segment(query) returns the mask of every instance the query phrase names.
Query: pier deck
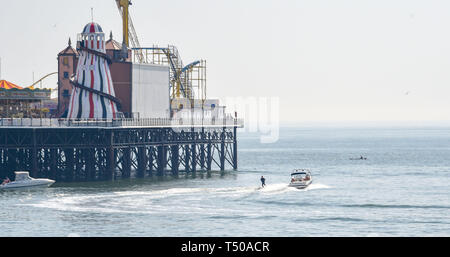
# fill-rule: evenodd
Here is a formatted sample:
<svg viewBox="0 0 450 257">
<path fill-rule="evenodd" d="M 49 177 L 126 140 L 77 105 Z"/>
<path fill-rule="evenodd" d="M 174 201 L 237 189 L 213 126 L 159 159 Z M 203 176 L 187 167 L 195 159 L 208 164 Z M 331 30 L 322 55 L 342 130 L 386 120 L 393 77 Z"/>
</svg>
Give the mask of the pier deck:
<svg viewBox="0 0 450 257">
<path fill-rule="evenodd" d="M 181 172 L 194 173 L 198 171 L 226 170 L 228 166 L 237 171 L 237 128 L 243 127 L 243 121 L 233 119 L 215 120 L 192 120 L 188 122 L 180 120 L 156 119 L 86 120 L 16 119 L 0 119 L 0 177 L 8 176 L 12 179 L 14 171 L 24 170 L 29 171 L 32 177 L 45 177 L 64 182 L 111 180 L 119 178 L 130 178 L 134 172 L 137 177 L 172 175 L 176 176 Z"/>
</svg>

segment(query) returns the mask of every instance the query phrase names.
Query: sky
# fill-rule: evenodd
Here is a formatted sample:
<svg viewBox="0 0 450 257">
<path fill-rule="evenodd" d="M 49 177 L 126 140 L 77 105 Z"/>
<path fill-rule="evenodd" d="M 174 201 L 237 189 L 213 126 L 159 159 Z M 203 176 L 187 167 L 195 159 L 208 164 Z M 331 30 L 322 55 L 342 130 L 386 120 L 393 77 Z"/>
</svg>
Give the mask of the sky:
<svg viewBox="0 0 450 257">
<path fill-rule="evenodd" d="M 202 58 L 208 61 L 208 96 L 212 98 L 243 97 L 279 97 L 279 118 L 283 122 L 393 121 L 450 121 L 450 1 L 387 0 L 202 0 L 134 0 L 130 12 L 142 46 L 177 45 L 185 64 Z M 66 47 L 69 37 L 75 42 L 77 35 L 91 19 L 91 8 L 94 8 L 94 21 L 100 24 L 108 35 L 112 30 L 115 40 L 122 41 L 121 20 L 114 0 L 79 0 L 75 1 L 55 0 L 16 0 L 12 1 L 0 0 L 2 12 L 0 16 L 0 56 L 2 64 L 1 78 L 23 86 L 29 86 L 36 79 L 57 70 L 57 54 Z M 44 87 L 56 88 L 56 76 L 44 82 Z"/>
</svg>

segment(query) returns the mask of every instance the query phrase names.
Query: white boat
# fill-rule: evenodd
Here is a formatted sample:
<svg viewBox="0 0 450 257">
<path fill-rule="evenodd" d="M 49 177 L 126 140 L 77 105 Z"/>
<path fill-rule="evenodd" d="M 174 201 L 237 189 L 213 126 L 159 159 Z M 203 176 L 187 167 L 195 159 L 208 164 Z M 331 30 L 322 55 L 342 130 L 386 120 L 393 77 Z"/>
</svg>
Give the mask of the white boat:
<svg viewBox="0 0 450 257">
<path fill-rule="evenodd" d="M 311 171 L 306 169 L 297 169 L 296 171 L 295 169 L 291 175 L 291 182 L 289 185 L 289 187 L 294 187 L 298 189 L 304 189 L 311 185 L 313 181 L 311 173 Z"/>
<path fill-rule="evenodd" d="M 15 172 L 16 177 L 15 181 L 0 185 L 0 190 L 9 189 L 20 189 L 44 187 L 49 187 L 56 182 L 54 180 L 39 178 L 41 179 L 36 179 L 29 176 L 29 172 L 19 171 L 21 172 Z"/>
</svg>

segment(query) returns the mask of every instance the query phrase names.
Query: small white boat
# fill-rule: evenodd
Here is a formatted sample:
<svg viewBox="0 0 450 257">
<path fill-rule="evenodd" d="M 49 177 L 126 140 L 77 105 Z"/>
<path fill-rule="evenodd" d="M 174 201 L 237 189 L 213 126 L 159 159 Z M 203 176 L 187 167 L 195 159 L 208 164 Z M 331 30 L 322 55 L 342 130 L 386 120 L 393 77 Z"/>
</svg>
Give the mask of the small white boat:
<svg viewBox="0 0 450 257">
<path fill-rule="evenodd" d="M 36 179 L 29 176 L 29 172 L 26 172 L 22 171 L 20 172 L 15 172 L 16 177 L 15 181 L 0 185 L 0 190 L 9 189 L 21 189 L 32 188 L 45 187 L 49 187 L 56 182 L 54 180 L 46 179 Z"/>
<path fill-rule="evenodd" d="M 296 171 L 295 169 L 291 175 L 291 182 L 289 185 L 289 187 L 294 187 L 298 189 L 304 189 L 311 185 L 313 181 L 311 173 L 311 171 L 306 169 L 297 169 Z"/>
</svg>

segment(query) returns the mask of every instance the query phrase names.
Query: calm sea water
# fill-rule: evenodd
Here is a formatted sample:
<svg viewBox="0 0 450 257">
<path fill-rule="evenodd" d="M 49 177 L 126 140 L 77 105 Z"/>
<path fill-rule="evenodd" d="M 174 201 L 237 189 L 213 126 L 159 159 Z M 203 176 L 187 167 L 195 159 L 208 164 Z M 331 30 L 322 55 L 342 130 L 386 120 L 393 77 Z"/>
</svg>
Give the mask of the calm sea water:
<svg viewBox="0 0 450 257">
<path fill-rule="evenodd" d="M 450 236 L 450 128 L 282 128 L 280 140 L 274 144 L 259 144 L 259 134 L 242 133 L 239 137 L 239 172 L 215 173 L 194 178 L 166 179 L 162 181 L 147 179 L 137 179 L 107 183 L 59 184 L 45 190 L 0 192 L 0 236 L 101 236 L 157 236 L 193 237 L 206 236 L 270 236 L 292 237 L 315 236 Z M 288 188 L 289 174 L 294 168 L 310 168 L 313 173 L 314 183 L 309 189 L 303 190 Z M 267 179 L 267 188 L 260 190 L 259 179 L 263 174 Z M 353 161 L 349 159 L 362 155 L 368 157 L 368 161 Z"/>
</svg>

